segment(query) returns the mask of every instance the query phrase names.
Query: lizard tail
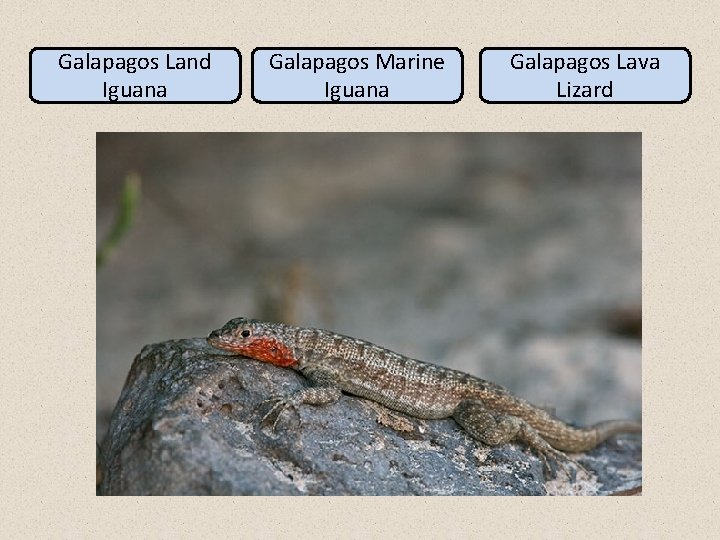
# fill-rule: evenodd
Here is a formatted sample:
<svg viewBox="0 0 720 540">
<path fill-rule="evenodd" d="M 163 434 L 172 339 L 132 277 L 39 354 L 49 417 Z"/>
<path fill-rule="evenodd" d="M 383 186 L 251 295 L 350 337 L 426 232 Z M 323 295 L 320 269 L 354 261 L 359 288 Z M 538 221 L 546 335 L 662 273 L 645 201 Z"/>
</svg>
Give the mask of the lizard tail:
<svg viewBox="0 0 720 540">
<path fill-rule="evenodd" d="M 567 425 L 562 429 L 562 433 L 543 434 L 543 437 L 555 448 L 562 451 L 573 452 L 580 452 L 592 449 L 609 438 L 619 433 L 642 433 L 642 428 L 641 423 L 633 421 L 617 420 L 611 420 L 598 423 L 586 428 L 577 428 Z"/>
</svg>

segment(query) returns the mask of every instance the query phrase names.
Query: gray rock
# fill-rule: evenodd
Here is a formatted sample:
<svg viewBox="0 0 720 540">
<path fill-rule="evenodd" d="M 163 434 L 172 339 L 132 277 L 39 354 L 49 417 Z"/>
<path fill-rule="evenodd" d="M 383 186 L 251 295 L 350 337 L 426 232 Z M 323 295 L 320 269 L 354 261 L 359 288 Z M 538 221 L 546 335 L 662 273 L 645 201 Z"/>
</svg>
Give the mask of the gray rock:
<svg viewBox="0 0 720 540">
<path fill-rule="evenodd" d="M 226 354 L 209 347 L 203 339 L 187 339 L 146 346 L 136 358 L 112 416 L 109 431 L 101 447 L 101 495 L 496 495 L 603 494 L 635 487 L 641 483 L 641 448 L 640 437 L 619 437 L 578 458 L 591 475 L 578 474 L 573 483 L 563 474 L 546 483 L 540 460 L 519 444 L 488 448 L 469 438 L 452 420 L 424 421 L 397 414 L 394 422 L 378 423 L 378 408 L 369 401 L 346 395 L 336 405 L 325 407 L 305 406 L 282 414 L 275 430 L 260 421 L 271 405 L 262 400 L 291 393 L 307 385 L 304 379 L 293 371 Z"/>
</svg>

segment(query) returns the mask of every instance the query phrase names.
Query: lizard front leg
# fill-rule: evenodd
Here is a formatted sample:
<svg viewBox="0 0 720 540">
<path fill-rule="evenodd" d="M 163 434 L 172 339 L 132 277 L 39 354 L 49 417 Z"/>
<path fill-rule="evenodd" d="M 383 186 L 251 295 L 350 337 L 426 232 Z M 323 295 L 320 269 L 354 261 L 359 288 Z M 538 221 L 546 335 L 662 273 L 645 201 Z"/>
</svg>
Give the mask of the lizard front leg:
<svg viewBox="0 0 720 540">
<path fill-rule="evenodd" d="M 454 420 L 464 428 L 474 439 L 491 446 L 495 446 L 516 440 L 522 441 L 540 456 L 547 471 L 552 472 L 548 462 L 548 458 L 556 462 L 565 470 L 564 462 L 568 461 L 578 464 L 564 453 L 554 448 L 542 437 L 540 433 L 521 418 L 508 414 L 490 410 L 479 400 L 464 400 L 458 405 L 453 413 Z"/>
<path fill-rule="evenodd" d="M 317 386 L 303 389 L 289 396 L 274 397 L 264 402 L 276 402 L 268 413 L 264 415 L 261 421 L 261 425 L 275 413 L 275 418 L 272 425 L 272 429 L 274 430 L 283 411 L 288 407 L 297 410 L 297 406 L 304 404 L 319 406 L 328 405 L 337 402 L 341 395 L 341 389 L 335 386 Z"/>
</svg>

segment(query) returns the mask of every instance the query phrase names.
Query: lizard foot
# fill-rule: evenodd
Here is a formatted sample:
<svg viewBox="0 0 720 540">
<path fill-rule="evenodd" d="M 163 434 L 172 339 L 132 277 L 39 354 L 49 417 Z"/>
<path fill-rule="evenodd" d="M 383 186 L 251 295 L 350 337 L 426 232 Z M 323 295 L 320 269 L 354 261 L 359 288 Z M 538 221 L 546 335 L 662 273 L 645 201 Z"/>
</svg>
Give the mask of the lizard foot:
<svg viewBox="0 0 720 540">
<path fill-rule="evenodd" d="M 272 421 L 271 430 L 274 432 L 283 412 L 289 408 L 293 409 L 298 414 L 296 399 L 292 396 L 280 396 L 271 398 L 261 401 L 261 405 L 268 403 L 275 403 L 263 417 L 260 422 L 261 426 L 271 419 Z M 302 425 L 302 420 L 300 417 L 300 425 Z"/>
<path fill-rule="evenodd" d="M 302 404 L 307 404 L 317 406 L 327 405 L 336 402 L 342 393 L 339 387 L 329 386 L 317 386 L 303 389 L 289 396 L 278 397 L 274 397 L 264 401 L 262 403 L 274 402 L 274 404 L 268 413 L 264 415 L 261 421 L 261 425 L 267 420 L 274 416 L 272 427 L 273 432 L 284 410 L 291 407 L 298 415 L 301 427 L 302 425 L 302 419 L 299 414 L 298 406 Z"/>
<path fill-rule="evenodd" d="M 539 455 L 543 462 L 545 470 L 548 476 L 557 477 L 557 471 L 550 466 L 550 461 L 561 469 L 568 478 L 574 481 L 576 475 L 571 473 L 568 464 L 572 464 L 577 469 L 589 475 L 588 471 L 577 461 L 569 456 L 564 452 L 555 448 L 548 442 L 534 429 L 527 424 L 523 424 L 517 437 L 524 442 Z"/>
<path fill-rule="evenodd" d="M 543 462 L 545 473 L 549 476 L 557 477 L 556 470 L 558 466 L 568 478 L 574 480 L 576 475 L 571 473 L 568 464 L 572 464 L 577 469 L 589 476 L 589 473 L 585 467 L 576 460 L 568 456 L 567 454 L 548 445 L 548 446 L 541 449 L 536 447 L 533 448 L 539 456 Z M 556 468 L 551 467 L 550 462 L 554 463 Z"/>
</svg>

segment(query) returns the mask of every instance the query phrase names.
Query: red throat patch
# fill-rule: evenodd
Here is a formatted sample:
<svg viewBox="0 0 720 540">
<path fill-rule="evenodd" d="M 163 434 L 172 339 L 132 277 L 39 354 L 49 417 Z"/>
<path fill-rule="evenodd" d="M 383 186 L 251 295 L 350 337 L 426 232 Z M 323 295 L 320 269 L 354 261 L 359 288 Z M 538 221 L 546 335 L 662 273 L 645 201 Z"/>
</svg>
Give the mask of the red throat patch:
<svg viewBox="0 0 720 540">
<path fill-rule="evenodd" d="M 279 340 L 269 337 L 258 337 L 247 343 L 244 343 L 232 349 L 236 352 L 254 359 L 270 363 L 282 367 L 290 367 L 298 363 L 291 349 L 283 344 Z"/>
</svg>

